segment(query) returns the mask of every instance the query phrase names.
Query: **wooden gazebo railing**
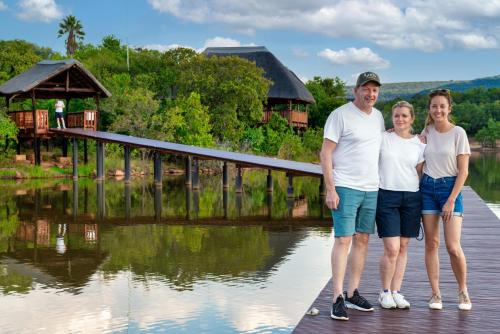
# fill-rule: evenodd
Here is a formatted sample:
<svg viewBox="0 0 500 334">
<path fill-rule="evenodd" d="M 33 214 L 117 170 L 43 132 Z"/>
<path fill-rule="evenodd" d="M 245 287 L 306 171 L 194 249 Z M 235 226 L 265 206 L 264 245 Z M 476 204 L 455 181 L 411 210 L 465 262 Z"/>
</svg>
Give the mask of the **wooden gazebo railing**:
<svg viewBox="0 0 500 334">
<path fill-rule="evenodd" d="M 33 122 L 33 111 L 10 111 L 8 113 L 10 117 L 15 123 L 18 128 L 26 132 L 32 132 L 34 127 Z M 49 129 L 49 125 L 48 110 L 43 110 L 37 109 L 35 111 L 37 128 L 36 129 L 36 135 L 46 135 Z"/>
<path fill-rule="evenodd" d="M 69 113 L 67 115 L 67 128 L 81 128 L 91 130 L 97 130 L 98 118 L 97 120 L 98 115 L 96 110 L 85 110 L 81 112 Z"/>
<path fill-rule="evenodd" d="M 277 111 L 271 110 L 264 110 L 263 114 L 262 123 L 268 123 L 271 117 L 272 113 L 277 112 L 288 121 L 288 123 L 294 127 L 301 128 L 307 128 L 308 124 L 308 113 L 304 111 L 288 110 Z"/>
</svg>

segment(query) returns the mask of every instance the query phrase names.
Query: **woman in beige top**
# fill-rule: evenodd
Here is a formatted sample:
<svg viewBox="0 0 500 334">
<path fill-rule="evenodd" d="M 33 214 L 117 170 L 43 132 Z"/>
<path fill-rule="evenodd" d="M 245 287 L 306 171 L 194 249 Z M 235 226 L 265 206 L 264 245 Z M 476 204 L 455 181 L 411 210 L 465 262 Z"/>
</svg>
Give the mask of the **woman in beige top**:
<svg viewBox="0 0 500 334">
<path fill-rule="evenodd" d="M 452 102 L 449 90 L 433 90 L 429 95 L 429 110 L 425 128 L 422 134 L 426 137 L 427 145 L 424 152 L 425 162 L 421 183 L 422 201 L 422 213 L 425 235 L 425 262 L 428 276 L 432 290 L 432 296 L 429 302 L 429 309 L 442 309 L 442 303 L 439 285 L 439 265 L 438 250 L 440 241 L 439 232 L 440 225 L 439 221 L 442 216 L 446 248 L 450 257 L 451 265 L 458 284 L 458 308 L 462 310 L 471 310 L 471 302 L 467 291 L 466 278 L 466 260 L 460 242 L 463 214 L 463 210 L 461 190 L 467 177 L 470 152 L 469 144 L 465 130 L 451 122 L 449 116 L 452 110 Z"/>
</svg>

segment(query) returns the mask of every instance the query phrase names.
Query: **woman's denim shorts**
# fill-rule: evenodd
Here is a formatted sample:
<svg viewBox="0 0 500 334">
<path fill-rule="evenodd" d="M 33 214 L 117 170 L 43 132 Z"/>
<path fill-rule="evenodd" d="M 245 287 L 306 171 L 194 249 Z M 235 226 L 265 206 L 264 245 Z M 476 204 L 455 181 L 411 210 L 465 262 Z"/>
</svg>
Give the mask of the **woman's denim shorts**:
<svg viewBox="0 0 500 334">
<path fill-rule="evenodd" d="M 424 174 L 421 180 L 420 187 L 422 195 L 422 214 L 441 215 L 442 213 L 442 209 L 451 193 L 455 183 L 456 176 L 450 177 L 437 178 L 435 179 L 425 174 Z M 453 216 L 463 216 L 462 194 L 460 192 L 455 201 Z"/>
</svg>

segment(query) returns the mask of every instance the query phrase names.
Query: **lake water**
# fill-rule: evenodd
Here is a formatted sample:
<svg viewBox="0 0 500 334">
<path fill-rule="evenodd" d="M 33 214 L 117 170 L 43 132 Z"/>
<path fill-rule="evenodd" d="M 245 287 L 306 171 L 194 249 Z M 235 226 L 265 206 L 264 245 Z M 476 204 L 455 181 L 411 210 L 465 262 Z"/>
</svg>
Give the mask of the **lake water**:
<svg viewBox="0 0 500 334">
<path fill-rule="evenodd" d="M 162 188 L 155 187 L 147 180 L 137 180 L 127 187 L 122 182 L 109 180 L 100 185 L 83 179 L 76 183 L 65 180 L 44 180 L 20 183 L 3 181 L 0 196 L 0 323 L 2 333 L 28 333 L 37 332 L 64 333 L 205 332 L 220 333 L 243 332 L 290 332 L 326 283 L 330 275 L 329 260 L 332 237 L 328 211 L 320 204 L 317 179 L 297 178 L 294 182 L 296 199 L 286 200 L 286 179 L 277 172 L 273 197 L 266 194 L 264 173 L 251 171 L 244 174 L 245 191 L 240 197 L 231 190 L 222 192 L 221 176 L 202 176 L 201 192 L 186 191 L 182 177 L 165 178 Z M 495 155 L 473 155 L 468 183 L 500 215 L 500 164 Z"/>
</svg>

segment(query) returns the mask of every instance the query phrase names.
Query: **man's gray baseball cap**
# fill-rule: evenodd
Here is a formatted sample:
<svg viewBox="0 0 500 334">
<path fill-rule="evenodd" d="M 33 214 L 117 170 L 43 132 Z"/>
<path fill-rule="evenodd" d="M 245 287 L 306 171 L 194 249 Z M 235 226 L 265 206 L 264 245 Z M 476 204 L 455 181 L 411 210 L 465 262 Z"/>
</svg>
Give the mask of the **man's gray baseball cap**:
<svg viewBox="0 0 500 334">
<path fill-rule="evenodd" d="M 381 86 L 380 78 L 379 77 L 376 73 L 372 72 L 366 72 L 362 73 L 358 76 L 356 84 L 356 87 L 359 87 L 364 85 L 369 82 L 373 82 Z"/>
</svg>

